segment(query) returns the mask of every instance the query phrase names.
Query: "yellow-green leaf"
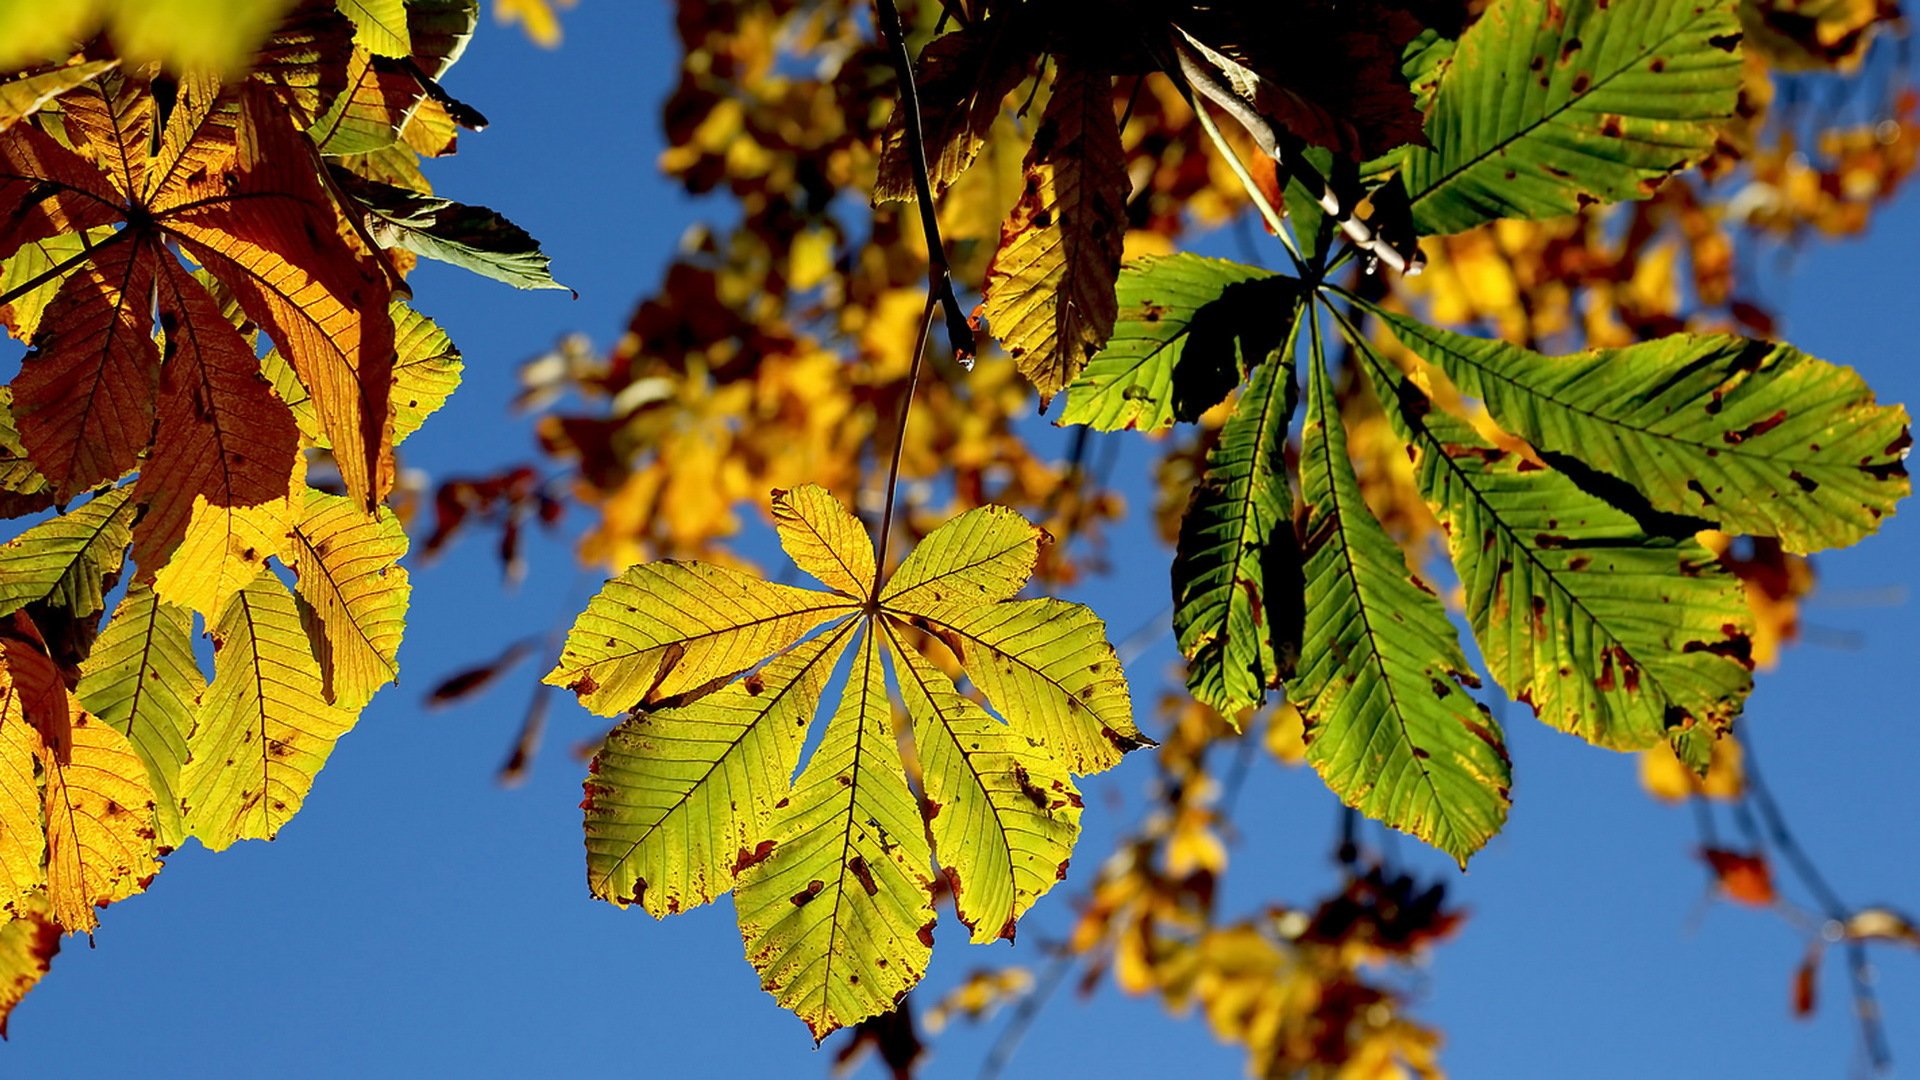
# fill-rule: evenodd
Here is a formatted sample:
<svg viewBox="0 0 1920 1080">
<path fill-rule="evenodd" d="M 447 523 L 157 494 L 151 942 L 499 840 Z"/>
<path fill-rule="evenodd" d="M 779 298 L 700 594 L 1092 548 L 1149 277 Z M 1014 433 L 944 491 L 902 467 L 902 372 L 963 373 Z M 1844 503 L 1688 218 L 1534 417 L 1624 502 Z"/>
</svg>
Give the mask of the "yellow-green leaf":
<svg viewBox="0 0 1920 1080">
<path fill-rule="evenodd" d="M 0 615 L 8 614 L 28 604 L 42 601 L 67 610 L 79 619 L 91 616 L 103 609 L 104 578 L 120 570 L 130 540 L 133 511 L 127 487 L 105 491 L 79 507 L 34 526 L 0 548 Z"/>
<path fill-rule="evenodd" d="M 155 855 L 154 801 L 144 766 L 125 736 L 97 719 L 75 709 L 66 749 L 44 744 L 40 747 L 46 824 L 48 893 L 54 918 L 68 933 L 90 931 L 98 924 L 95 909 L 142 891 L 161 866 Z"/>
<path fill-rule="evenodd" d="M 1064 875 L 1078 833 L 1082 800 L 1065 766 L 1039 745 L 958 693 L 950 679 L 900 638 L 898 627 L 885 623 L 897 678 L 910 717 L 925 788 L 923 811 L 961 920 L 971 928 L 975 943 L 1013 937 L 1017 920 Z"/>
<path fill-rule="evenodd" d="M 338 0 L 338 8 L 351 19 L 355 26 L 355 41 L 374 55 L 390 57 L 407 57 L 412 51 L 404 0 Z"/>
<path fill-rule="evenodd" d="M 407 571 L 398 564 L 408 548 L 407 535 L 394 513 L 382 506 L 376 518 L 367 519 L 349 499 L 309 489 L 301 519 L 292 532 L 291 564 L 296 573 L 301 620 L 321 670 L 325 699 L 353 712 L 364 706 L 381 686 L 398 679 L 397 657 L 411 591 Z"/>
<path fill-rule="evenodd" d="M 869 627 L 855 647 L 852 674 L 822 742 L 784 800 L 788 804 L 767 837 L 765 852 L 737 876 L 735 902 L 746 953 L 769 993 L 807 1022 L 817 1041 L 838 1028 L 885 1011 L 923 976 L 930 955 L 935 917 L 931 903 L 930 853 L 924 827 L 901 768 L 876 634 Z"/>
<path fill-rule="evenodd" d="M 292 594 L 269 568 L 233 596 L 212 632 L 216 643 L 216 674 L 204 697 L 188 739 L 188 759 L 181 775 L 184 819 L 188 832 L 216 851 L 242 839 L 272 839 L 300 807 L 337 739 L 353 726 L 355 714 L 325 702 L 319 668 L 311 652 Z"/>
<path fill-rule="evenodd" d="M 76 692 L 85 708 L 126 736 L 143 763 L 155 797 L 157 842 L 165 848 L 175 848 L 185 836 L 179 810 L 180 772 L 186 757 L 186 738 L 207 682 L 192 652 L 190 612 L 160 600 L 149 586 L 134 586 L 120 602 L 84 663 Z"/>
<path fill-rule="evenodd" d="M 808 484 L 790 491 L 775 491 L 773 499 L 773 515 L 782 547 L 799 568 L 809 573 L 830 588 L 851 598 L 864 599 L 871 591 L 876 577 L 874 549 L 861 522 L 821 486 Z"/>
<path fill-rule="evenodd" d="M 8 1019 L 12 1010 L 49 970 L 51 959 L 58 952 L 61 935 L 59 928 L 53 921 L 44 894 L 35 893 L 11 918 L 0 924 L 0 1038 L 6 1037 Z"/>
</svg>

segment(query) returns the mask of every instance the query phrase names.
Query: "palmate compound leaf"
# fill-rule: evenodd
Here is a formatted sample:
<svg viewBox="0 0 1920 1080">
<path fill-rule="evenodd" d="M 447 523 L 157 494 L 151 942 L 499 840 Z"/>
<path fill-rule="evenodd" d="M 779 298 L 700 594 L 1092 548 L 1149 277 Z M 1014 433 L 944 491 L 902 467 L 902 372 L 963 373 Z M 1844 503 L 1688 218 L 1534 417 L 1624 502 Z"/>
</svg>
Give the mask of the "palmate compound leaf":
<svg viewBox="0 0 1920 1080">
<path fill-rule="evenodd" d="M 1415 224 L 1424 233 L 1454 233 L 1500 218 L 1545 218 L 1570 213 L 1589 203 L 1648 197 L 1663 178 L 1698 161 L 1712 149 L 1720 124 L 1733 115 L 1741 79 L 1740 25 L 1730 0 L 1549 0 L 1495 0 L 1462 36 L 1438 85 L 1426 129 L 1431 148 L 1413 147 L 1397 152 Z"/>
<path fill-rule="evenodd" d="M 1119 315 L 1111 338 L 1070 386 L 1058 424 L 1085 424 L 1103 432 L 1121 429 L 1164 430 L 1177 420 L 1190 422 L 1225 398 L 1252 367 L 1278 348 L 1295 323 L 1284 315 L 1298 297 L 1298 282 L 1255 267 L 1184 253 L 1140 260 L 1122 268 L 1116 288 Z"/>
<path fill-rule="evenodd" d="M 242 839 L 271 839 L 298 810 L 336 741 L 353 725 L 355 714 L 325 701 L 320 668 L 312 653 L 294 597 L 271 569 L 267 568 L 231 597 L 211 633 L 216 643 L 215 678 L 204 694 L 187 739 L 188 756 L 180 776 L 183 816 L 187 832 L 215 851 Z"/>
<path fill-rule="evenodd" d="M 600 897 L 662 916 L 703 904 L 733 887 L 747 954 L 776 1000 L 800 1014 L 817 1037 L 886 1009 L 922 976 L 931 949 L 933 858 L 952 885 L 960 916 L 980 941 L 1011 935 L 1019 916 L 1064 873 L 1081 807 L 1070 776 L 1103 770 L 1146 741 L 1132 723 L 1125 680 L 1098 618 L 1083 607 L 1053 600 L 1012 601 L 1031 572 L 1045 534 L 1008 509 L 987 506 L 952 519 L 911 552 L 872 602 L 875 556 L 860 523 L 823 489 L 811 485 L 775 494 L 775 522 L 789 557 L 838 593 L 780 587 L 701 563 L 635 566 L 606 586 L 577 622 L 549 683 L 574 688 L 588 708 L 607 716 L 637 706 L 595 757 L 583 800 L 590 889 Z M 881 652 L 892 656 L 926 785 L 917 802 L 897 745 Z M 853 670 L 821 742 L 796 781 L 793 775 L 831 672 L 851 652 Z M 924 634 L 944 642 L 999 716 L 988 714 L 915 650 Z"/>
<path fill-rule="evenodd" d="M 1002 227 L 1000 243 L 987 272 L 983 308 L 993 333 L 1045 400 L 1067 387 L 1108 339 L 1117 316 L 1114 288 L 1120 267 L 1126 227 L 1125 209 L 1130 187 L 1107 72 L 1062 57 L 1050 97 L 1025 162 L 1025 188 Z"/>
<path fill-rule="evenodd" d="M 1387 316 L 1388 325 L 1405 345 L 1444 371 L 1462 391 L 1481 399 L 1496 422 L 1545 453 L 1566 455 L 1630 484 L 1658 511 L 1700 519 L 1725 532 L 1778 537 L 1787 551 L 1799 554 L 1852 544 L 1876 529 L 1910 488 L 1903 455 L 1911 441 L 1904 407 L 1875 405 L 1873 393 L 1853 370 L 1809 356 L 1793 348 L 1725 335 L 1676 335 L 1629 347 L 1550 358 L 1513 345 L 1455 334 L 1399 316 Z"/>
<path fill-rule="evenodd" d="M 1467 614 L 1489 671 L 1515 699 L 1529 704 L 1544 722 L 1604 747 L 1641 750 L 1666 741 L 1698 772 L 1706 769 L 1714 739 L 1728 728 L 1751 688 L 1751 614 L 1740 585 L 1697 540 L 1649 536 L 1634 518 L 1580 489 L 1564 474 L 1483 442 L 1469 424 L 1436 410 L 1405 376 L 1362 343 L 1361 353 L 1396 431 L 1412 450 L 1418 487 L 1448 536 L 1450 552 L 1465 592 Z"/>
<path fill-rule="evenodd" d="M 1264 702 L 1267 692 L 1292 673 L 1299 654 L 1302 618 L 1300 553 L 1291 520 L 1293 499 L 1287 478 L 1286 443 L 1296 397 L 1293 333 L 1302 306 L 1296 291 L 1291 304 L 1266 315 L 1278 328 L 1279 350 L 1256 368 L 1208 460 L 1183 521 L 1172 569 L 1173 627 L 1181 653 L 1188 661 L 1188 687 L 1195 697 L 1230 717 Z"/>
<path fill-rule="evenodd" d="M 1300 471 L 1305 503 L 1306 614 L 1301 668 L 1287 688 L 1303 715 L 1308 759 L 1335 793 L 1350 806 L 1448 852 L 1463 863 L 1500 829 L 1507 815 L 1511 769 L 1497 722 L 1466 691 L 1477 684 L 1440 599 L 1409 569 L 1401 550 L 1364 502 L 1347 448 L 1345 429 L 1324 364 L 1317 355 L 1309 371 Z"/>
<path fill-rule="evenodd" d="M 184 78 L 162 131 L 146 84 L 116 71 L 62 98 L 67 134 L 82 150 L 69 149 L 30 121 L 0 133 L 0 257 L 62 234 L 117 227 L 79 258 L 35 326 L 34 348 L 13 385 L 14 411 L 23 446 L 61 499 L 130 470 L 153 436 L 156 389 L 164 385 L 186 394 L 216 387 L 232 401 L 251 400 L 238 364 L 208 362 L 237 355 L 221 341 L 203 346 L 200 367 L 221 372 L 195 389 L 173 340 L 163 375 L 147 299 L 158 280 L 164 312 L 177 322 L 194 311 L 167 283 L 189 294 L 202 286 L 180 282 L 168 266 L 177 248 L 234 292 L 248 317 L 268 331 L 313 395 L 350 493 L 365 507 L 376 503 L 391 483 L 390 408 L 392 329 L 385 304 L 393 288 L 385 266 L 342 219 L 320 175 L 318 159 L 262 85 L 223 86 L 203 77 Z"/>
</svg>

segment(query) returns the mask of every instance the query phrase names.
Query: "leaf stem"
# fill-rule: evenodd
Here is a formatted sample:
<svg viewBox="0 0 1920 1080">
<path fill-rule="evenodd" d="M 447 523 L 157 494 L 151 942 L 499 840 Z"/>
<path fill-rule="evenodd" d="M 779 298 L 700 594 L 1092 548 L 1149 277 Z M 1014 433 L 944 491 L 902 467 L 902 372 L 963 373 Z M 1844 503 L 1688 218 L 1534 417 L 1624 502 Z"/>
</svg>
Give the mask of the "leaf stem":
<svg viewBox="0 0 1920 1080">
<path fill-rule="evenodd" d="M 934 311 L 941 301 L 938 293 L 930 287 L 913 348 L 911 365 L 902 401 L 887 475 L 883 513 L 876 537 L 876 553 L 875 576 L 868 599 L 869 606 L 877 606 L 880 590 L 887 573 L 887 557 L 893 517 L 897 498 L 897 480 L 907 426 L 930 332 Z"/>
<path fill-rule="evenodd" d="M 1293 263 L 1297 275 L 1304 279 L 1309 275 L 1306 264 L 1281 214 L 1267 199 L 1245 166 L 1231 148 L 1210 115 L 1204 100 L 1198 97 L 1189 97 L 1190 102 L 1203 129 L 1236 176 L 1272 232 L 1280 239 Z"/>
<path fill-rule="evenodd" d="M 944 253 L 932 190 L 920 107 L 912 65 L 895 0 L 876 0 L 877 20 L 886 38 L 897 81 L 903 133 L 911 164 L 919 214 L 928 249 L 928 281 L 930 291 L 944 309 L 947 331 L 956 357 L 965 367 L 975 352 L 974 332 L 954 291 L 949 264 Z"/>
</svg>

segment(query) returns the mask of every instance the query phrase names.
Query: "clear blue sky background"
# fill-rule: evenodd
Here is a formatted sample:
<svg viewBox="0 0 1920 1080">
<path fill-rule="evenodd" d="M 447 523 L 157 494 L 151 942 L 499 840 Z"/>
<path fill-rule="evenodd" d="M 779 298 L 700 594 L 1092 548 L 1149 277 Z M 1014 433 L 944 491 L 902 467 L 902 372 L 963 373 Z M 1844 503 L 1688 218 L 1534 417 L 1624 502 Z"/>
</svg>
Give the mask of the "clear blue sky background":
<svg viewBox="0 0 1920 1080">
<path fill-rule="evenodd" d="M 417 703 L 435 680 L 575 611 L 598 578 L 577 573 L 567 541 L 534 541 L 531 578 L 515 593 L 500 591 L 489 542 L 471 540 L 416 578 L 400 688 L 383 691 L 333 756 L 305 810 L 274 844 L 245 843 L 216 858 L 193 845 L 175 855 L 151 892 L 106 911 L 96 950 L 70 939 L 46 982 L 14 1013 L 0 1076 L 825 1075 L 803 1026 L 757 990 L 726 901 L 664 923 L 591 900 L 584 888 L 578 807 L 581 766 L 563 750 L 598 729 L 571 701 L 557 701 L 546 752 L 526 787 L 505 792 L 492 781 L 537 675 L 530 664 L 479 704 L 429 715 Z M 1787 1006 L 1799 940 L 1773 916 L 1706 904 L 1690 818 L 1643 797 L 1630 759 L 1590 748 L 1508 710 L 1516 798 L 1510 825 L 1464 876 L 1409 842 L 1399 849 L 1448 881 L 1472 918 L 1427 970 L 1418 1015 L 1445 1031 L 1444 1063 L 1459 1077 L 1844 1076 L 1859 1057 L 1841 967 L 1828 964 L 1818 1018 L 1796 1023 Z M 430 173 L 444 194 L 500 208 L 544 240 L 559 276 L 582 294 L 523 293 L 429 264 L 414 277 L 418 305 L 451 333 L 467 357 L 467 384 L 407 447 L 407 463 L 445 476 L 533 455 L 529 425 L 506 414 L 516 365 L 574 328 L 608 342 L 701 208 L 656 178 L 658 106 L 675 64 L 666 5 L 591 0 L 568 17 L 565 47 L 546 53 L 489 24 L 448 83 L 495 122 Z M 1920 560 L 1920 511 L 1910 507 L 1862 547 L 1821 560 L 1821 592 L 1806 613 L 1823 642 L 1793 649 L 1782 670 L 1762 676 L 1745 720 L 1800 835 L 1847 899 L 1920 906 L 1920 794 L 1912 588 Z M 1885 400 L 1920 402 L 1914 291 L 1920 200 L 1907 198 L 1867 241 L 1809 252 L 1783 290 L 1787 334 L 1805 350 L 1860 367 Z M 1243 1052 L 1215 1043 L 1203 1024 L 1105 989 L 1087 1004 L 1063 994 L 1044 1013 L 1006 1075 L 1240 1075 Z M 1261 760 L 1240 799 L 1228 905 L 1242 907 L 1321 892 L 1335 803 L 1313 775 Z M 1089 784 L 1087 831 L 1071 878 L 1033 914 L 1022 942 L 1059 932 L 1114 832 L 1130 822 L 1150 763 L 1138 759 Z M 1115 543 L 1116 575 L 1078 591 L 1121 636 L 1164 605 L 1166 555 L 1136 529 Z M 1920 956 L 1877 953 L 1890 1035 L 1901 1060 L 1920 1070 Z M 1043 960 L 1031 945 L 972 947 L 943 921 L 928 986 L 946 987 L 977 965 Z M 997 1029 L 949 1029 L 926 1075 L 972 1076 Z M 1173 654 L 1165 638 L 1130 671 L 1144 707 Z M 1145 476 L 1146 443 L 1127 439 L 1120 475 Z"/>
</svg>

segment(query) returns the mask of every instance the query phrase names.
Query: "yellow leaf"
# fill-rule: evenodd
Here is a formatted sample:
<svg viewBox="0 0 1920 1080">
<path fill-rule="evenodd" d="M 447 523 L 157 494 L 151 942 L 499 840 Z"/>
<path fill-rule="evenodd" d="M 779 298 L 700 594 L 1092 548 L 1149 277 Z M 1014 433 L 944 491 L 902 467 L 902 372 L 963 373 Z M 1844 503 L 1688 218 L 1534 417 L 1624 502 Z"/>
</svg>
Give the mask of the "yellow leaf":
<svg viewBox="0 0 1920 1080">
<path fill-rule="evenodd" d="M 184 817 L 187 831 L 215 851 L 242 839 L 271 839 L 297 811 L 338 738 L 353 726 L 354 714 L 325 702 L 319 667 L 310 650 L 292 595 L 271 570 L 264 570 L 229 600 L 212 632 L 216 645 L 216 675 L 201 704 L 188 740 L 188 759 L 181 775 Z"/>
<path fill-rule="evenodd" d="M 368 519 L 346 498 L 309 489 L 301 521 L 293 528 L 290 564 L 298 576 L 301 620 L 320 666 L 326 700 L 357 712 L 381 686 L 398 679 L 397 655 L 410 596 L 408 573 L 397 562 L 407 552 L 408 538 L 394 513 L 382 506 L 376 519 Z"/>
<path fill-rule="evenodd" d="M 5 1038 L 8 1019 L 12 1010 L 48 971 L 52 957 L 58 952 L 61 934 L 59 928 L 52 920 L 44 894 L 34 894 L 12 918 L 0 924 L 0 1038 Z"/>
<path fill-rule="evenodd" d="M 161 867 L 155 855 L 154 803 L 143 765 L 125 737 L 106 724 L 76 709 L 72 713 L 68 753 L 44 743 L 39 751 L 43 777 L 46 828 L 48 893 L 55 921 L 69 933 L 90 931 L 99 923 L 93 910 L 142 891 Z"/>
</svg>

